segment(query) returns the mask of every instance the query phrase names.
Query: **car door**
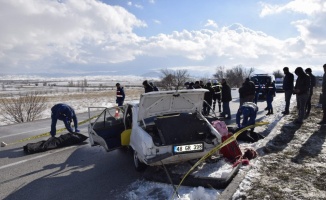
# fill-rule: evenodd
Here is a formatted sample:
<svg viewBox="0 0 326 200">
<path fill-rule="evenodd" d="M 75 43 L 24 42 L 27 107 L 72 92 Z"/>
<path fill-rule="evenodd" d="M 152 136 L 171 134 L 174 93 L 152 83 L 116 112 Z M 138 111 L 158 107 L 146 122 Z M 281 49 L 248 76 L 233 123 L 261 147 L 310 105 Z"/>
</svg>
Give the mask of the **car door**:
<svg viewBox="0 0 326 200">
<path fill-rule="evenodd" d="M 108 151 L 113 150 L 122 146 L 121 141 L 121 135 L 126 129 L 124 122 L 124 107 L 113 107 L 109 108 L 105 108 L 102 113 L 98 116 L 94 122 L 90 122 L 89 127 L 89 132 L 90 142 L 92 146 L 100 145 L 104 147 Z M 90 109 L 94 109 L 94 107 L 89 109 L 89 113 L 91 113 Z M 91 115 L 90 118 L 91 120 Z"/>
</svg>

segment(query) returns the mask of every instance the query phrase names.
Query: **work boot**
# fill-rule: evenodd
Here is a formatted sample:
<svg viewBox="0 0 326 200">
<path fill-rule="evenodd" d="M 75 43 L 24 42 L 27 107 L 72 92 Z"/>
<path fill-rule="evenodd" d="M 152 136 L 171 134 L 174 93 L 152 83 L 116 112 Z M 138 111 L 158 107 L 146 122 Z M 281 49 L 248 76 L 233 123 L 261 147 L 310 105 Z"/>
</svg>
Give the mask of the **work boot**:
<svg viewBox="0 0 326 200">
<path fill-rule="evenodd" d="M 270 109 L 270 114 L 273 114 L 273 109 Z"/>
<path fill-rule="evenodd" d="M 270 109 L 268 109 L 268 113 L 265 115 L 270 115 L 271 114 Z"/>
<path fill-rule="evenodd" d="M 290 113 L 287 111 L 283 111 L 282 114 L 284 115 L 288 115 Z"/>
</svg>

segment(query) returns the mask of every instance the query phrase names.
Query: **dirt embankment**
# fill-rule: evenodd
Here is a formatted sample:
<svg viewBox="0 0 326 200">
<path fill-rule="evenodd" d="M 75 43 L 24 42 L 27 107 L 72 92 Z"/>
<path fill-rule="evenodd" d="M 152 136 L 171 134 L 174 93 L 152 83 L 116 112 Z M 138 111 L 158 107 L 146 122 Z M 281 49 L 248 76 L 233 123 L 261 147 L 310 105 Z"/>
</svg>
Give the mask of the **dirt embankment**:
<svg viewBox="0 0 326 200">
<path fill-rule="evenodd" d="M 252 170 L 248 174 L 245 181 L 247 186 L 242 188 L 241 194 L 232 199 L 266 199 L 270 200 L 291 199 L 326 199 L 326 125 L 321 126 L 317 124 L 322 119 L 322 109 L 316 106 L 318 103 L 321 88 L 317 88 L 313 96 L 311 113 L 301 126 L 292 123 L 298 114 L 295 106 L 289 116 L 284 116 L 284 120 L 280 125 L 276 135 L 258 150 L 263 153 L 257 160 Z"/>
</svg>

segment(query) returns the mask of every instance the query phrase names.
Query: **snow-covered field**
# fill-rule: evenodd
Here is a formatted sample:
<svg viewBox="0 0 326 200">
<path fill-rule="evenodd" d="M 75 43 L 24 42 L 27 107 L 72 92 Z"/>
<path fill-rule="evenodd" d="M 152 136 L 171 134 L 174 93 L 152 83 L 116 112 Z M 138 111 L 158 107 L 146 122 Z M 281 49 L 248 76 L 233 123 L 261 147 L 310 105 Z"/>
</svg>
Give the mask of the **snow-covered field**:
<svg viewBox="0 0 326 200">
<path fill-rule="evenodd" d="M 282 158 L 277 159 L 271 154 L 267 155 L 268 148 L 271 144 L 270 141 L 282 134 L 287 133 L 282 128 L 289 126 L 292 131 L 291 124 L 296 114 L 295 110 L 289 115 L 285 117 L 281 114 L 284 107 L 284 102 L 283 98 L 278 98 L 278 100 L 273 102 L 274 110 L 275 114 L 263 117 L 260 121 L 267 121 L 271 124 L 267 127 L 262 127 L 256 128 L 254 132 L 259 132 L 267 137 L 254 143 L 240 143 L 241 150 L 249 147 L 257 150 L 259 154 L 258 158 L 251 161 L 249 166 L 243 166 L 241 170 L 251 169 L 240 185 L 232 199 L 275 199 L 273 195 L 269 195 L 267 191 L 265 195 L 259 196 L 255 196 L 253 191 L 258 190 L 259 184 L 262 177 L 267 178 L 269 169 L 263 169 L 266 162 L 265 158 L 269 159 L 269 164 L 273 163 L 282 166 Z M 89 90 L 74 90 L 71 88 L 66 88 L 59 90 L 54 89 L 54 92 L 45 94 L 48 98 L 48 109 L 42 113 L 41 119 L 50 117 L 50 107 L 57 103 L 66 103 L 72 106 L 77 113 L 86 112 L 88 107 L 93 107 L 102 106 L 109 107 L 115 105 L 115 92 L 114 87 L 106 87 L 101 89 Z M 125 190 L 123 198 L 132 199 L 171 199 L 173 195 L 173 188 L 170 184 L 156 183 L 143 180 L 139 180 L 131 185 Z M 177 190 L 181 198 L 173 197 L 176 199 L 199 199 L 203 200 L 218 199 L 223 190 L 218 190 L 200 187 L 186 187 L 182 186 Z M 232 169 L 232 165 L 222 160 L 214 166 L 206 171 L 206 176 L 221 177 L 227 176 Z M 108 81 L 98 78 L 94 80 L 88 77 L 89 84 L 98 81 L 107 86 L 114 86 L 118 80 L 123 85 L 140 85 L 143 79 L 137 78 L 136 79 L 128 78 L 129 83 L 122 80 L 112 79 Z M 143 88 L 139 87 L 129 88 L 125 88 L 127 102 L 132 100 L 139 99 L 139 95 L 143 92 Z M 316 127 L 315 123 L 318 118 L 318 114 L 312 119 L 303 125 L 307 131 Z M 286 187 L 285 183 L 281 189 L 285 191 L 293 191 L 286 194 L 292 194 L 294 190 L 291 186 Z M 0 94 L 2 96 L 10 91 L 8 86 L 2 90 Z M 296 146 L 300 149 L 301 143 L 298 142 L 291 145 L 292 150 Z M 0 118 L 0 125 L 11 123 Z M 292 108 L 296 103 L 294 95 L 292 98 L 291 106 Z M 276 187 L 279 184 L 277 179 L 274 179 Z M 287 199 L 281 196 L 277 199 Z M 24 90 L 24 87 L 20 87 L 20 91 Z M 270 183 L 274 181 L 272 176 L 271 179 Z M 306 199 L 296 197 L 295 199 Z M 53 80 L 54 83 L 59 80 Z M 281 92 L 277 95 L 283 95 Z M 326 146 L 322 144 L 323 149 Z M 319 197 L 326 198 L 322 195 Z"/>
</svg>

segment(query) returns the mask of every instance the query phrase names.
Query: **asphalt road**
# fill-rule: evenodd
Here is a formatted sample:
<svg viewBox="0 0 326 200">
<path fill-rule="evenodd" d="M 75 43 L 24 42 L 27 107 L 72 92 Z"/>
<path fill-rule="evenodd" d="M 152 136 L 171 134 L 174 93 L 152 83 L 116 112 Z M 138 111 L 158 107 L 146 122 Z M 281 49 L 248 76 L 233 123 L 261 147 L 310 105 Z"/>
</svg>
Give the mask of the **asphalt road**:
<svg viewBox="0 0 326 200">
<path fill-rule="evenodd" d="M 25 199 L 23 200 L 46 199 L 124 199 L 123 192 L 129 185 L 137 180 L 142 178 L 142 174 L 134 170 L 132 153 L 121 150 L 115 150 L 111 152 L 106 152 L 102 147 L 92 147 L 88 144 L 88 140 L 81 144 L 30 155 L 25 154 L 23 150 L 24 145 L 42 140 L 46 140 L 50 136 L 39 138 L 33 138 L 36 136 L 48 132 L 50 129 L 51 119 L 45 119 L 32 122 L 5 126 L 0 126 L 0 141 L 4 141 L 10 145 L 0 148 L 0 199 Z M 232 120 L 228 120 L 227 123 L 231 124 L 235 122 L 235 114 L 239 105 L 239 101 L 237 97 L 238 91 L 233 89 L 233 100 L 230 105 L 231 105 Z M 259 109 L 258 120 L 265 115 L 264 108 L 267 106 L 265 102 L 258 103 Z M 88 119 L 88 113 L 78 114 L 78 120 L 81 121 Z M 87 124 L 84 124 L 79 127 L 82 133 L 88 136 L 87 131 Z M 275 100 L 283 99 L 284 94 L 278 93 Z M 58 120 L 57 129 L 63 128 L 63 123 Z"/>
</svg>

